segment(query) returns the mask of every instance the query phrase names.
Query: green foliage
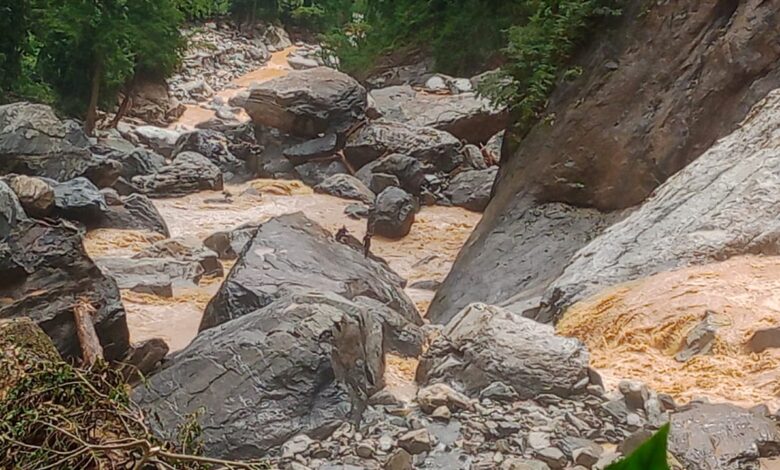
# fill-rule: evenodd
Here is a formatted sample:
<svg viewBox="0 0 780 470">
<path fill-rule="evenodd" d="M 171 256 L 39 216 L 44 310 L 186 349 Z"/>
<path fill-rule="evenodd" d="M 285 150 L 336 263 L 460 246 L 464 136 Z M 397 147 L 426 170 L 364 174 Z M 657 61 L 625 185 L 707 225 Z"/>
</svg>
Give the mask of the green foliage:
<svg viewBox="0 0 780 470">
<path fill-rule="evenodd" d="M 628 457 L 607 467 L 607 470 L 669 470 L 667 459 L 667 442 L 670 429 L 670 425 L 666 424 L 655 434 L 650 439 L 644 443 Z"/>
<path fill-rule="evenodd" d="M 200 20 L 223 15 L 228 12 L 230 5 L 230 0 L 173 0 L 174 5 L 184 16 L 187 20 Z"/>
<path fill-rule="evenodd" d="M 7 88 L 20 77 L 22 69 L 22 57 L 27 45 L 26 39 L 27 31 L 27 26 L 31 13 L 30 4 L 25 1 L 17 1 L 0 5 L 0 90 Z"/>
</svg>

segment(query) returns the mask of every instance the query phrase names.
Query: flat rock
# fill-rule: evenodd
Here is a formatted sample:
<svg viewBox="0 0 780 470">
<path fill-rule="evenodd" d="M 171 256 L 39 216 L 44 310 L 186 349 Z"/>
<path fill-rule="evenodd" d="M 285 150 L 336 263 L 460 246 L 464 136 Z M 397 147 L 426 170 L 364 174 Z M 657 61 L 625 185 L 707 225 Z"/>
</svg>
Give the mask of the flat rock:
<svg viewBox="0 0 780 470">
<path fill-rule="evenodd" d="M 375 195 L 362 181 L 355 177 L 347 174 L 337 174 L 329 177 L 319 184 L 314 188 L 315 192 L 327 194 L 346 199 L 357 200 L 369 204 L 374 203 Z"/>
<path fill-rule="evenodd" d="M 498 171 L 498 167 L 492 167 L 492 168 L 480 170 L 468 170 L 457 174 L 450 182 L 445 194 L 451 201 L 453 205 L 465 208 L 476 212 L 480 212 L 484 211 L 490 200 L 493 184 Z"/>
</svg>

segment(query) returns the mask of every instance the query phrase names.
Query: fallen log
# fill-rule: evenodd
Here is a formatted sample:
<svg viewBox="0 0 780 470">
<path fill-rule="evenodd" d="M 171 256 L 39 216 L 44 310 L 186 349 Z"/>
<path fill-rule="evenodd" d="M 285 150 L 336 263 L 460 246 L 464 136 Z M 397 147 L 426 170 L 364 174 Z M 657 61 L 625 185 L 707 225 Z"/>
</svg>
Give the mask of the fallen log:
<svg viewBox="0 0 780 470">
<path fill-rule="evenodd" d="M 80 299 L 74 307 L 74 322 L 76 326 L 77 334 L 81 348 L 83 367 L 90 367 L 98 361 L 104 361 L 103 350 L 94 327 L 93 316 L 96 310 L 87 299 Z"/>
</svg>

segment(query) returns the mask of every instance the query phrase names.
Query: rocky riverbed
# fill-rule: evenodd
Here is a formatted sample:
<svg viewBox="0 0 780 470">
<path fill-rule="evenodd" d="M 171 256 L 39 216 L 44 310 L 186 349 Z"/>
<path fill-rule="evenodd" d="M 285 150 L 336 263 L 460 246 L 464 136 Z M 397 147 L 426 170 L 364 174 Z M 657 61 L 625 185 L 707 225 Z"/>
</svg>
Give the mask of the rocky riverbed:
<svg viewBox="0 0 780 470">
<path fill-rule="evenodd" d="M 63 357 L 77 362 L 81 354 L 72 314 L 75 305 L 90 304 L 97 336 L 107 359 L 135 363 L 148 377 L 132 391 L 155 433 L 172 439 L 182 418 L 199 410 L 206 455 L 217 458 L 267 458 L 274 467 L 289 469 L 601 469 L 630 452 L 666 422 L 671 422 L 670 461 L 674 469 L 771 469 L 780 446 L 777 409 L 778 324 L 776 155 L 780 93 L 770 92 L 735 128 L 632 208 L 585 204 L 570 187 L 561 198 L 546 197 L 558 180 L 533 189 L 522 162 L 500 151 L 509 114 L 475 94 L 472 80 L 417 71 L 404 79 L 358 81 L 323 64 L 318 46 L 292 42 L 278 26 L 240 33 L 226 23 L 193 28 L 182 71 L 164 85 L 140 87 L 127 118 L 90 139 L 75 121 L 60 120 L 48 106 L 25 103 L 0 105 L 0 319 L 28 316 L 43 329 Z M 552 166 L 564 176 L 585 163 L 573 160 Z M 593 194 L 601 203 L 615 188 Z M 529 187 L 516 188 L 519 173 Z"/>
</svg>

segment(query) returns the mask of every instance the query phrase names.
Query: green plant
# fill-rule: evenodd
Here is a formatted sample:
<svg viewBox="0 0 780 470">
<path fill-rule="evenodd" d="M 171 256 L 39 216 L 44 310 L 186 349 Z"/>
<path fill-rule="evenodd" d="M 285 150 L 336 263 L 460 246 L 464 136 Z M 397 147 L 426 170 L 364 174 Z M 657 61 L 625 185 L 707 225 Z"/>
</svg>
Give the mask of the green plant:
<svg viewBox="0 0 780 470">
<path fill-rule="evenodd" d="M 622 460 L 608 466 L 606 470 L 669 470 L 669 466 L 667 462 L 667 443 L 670 426 L 668 423 L 644 443 L 629 456 Z"/>
</svg>

